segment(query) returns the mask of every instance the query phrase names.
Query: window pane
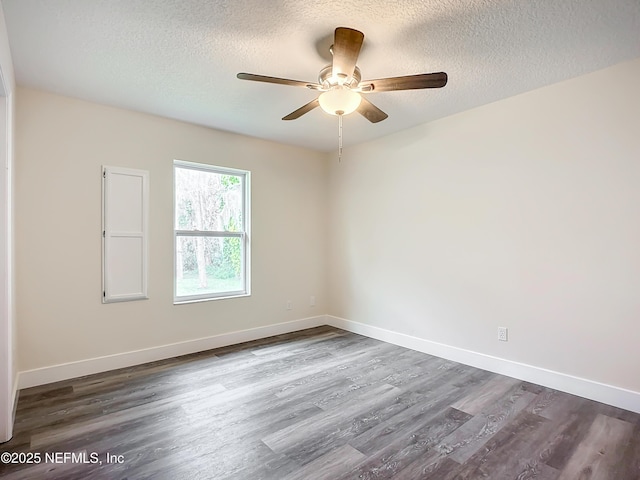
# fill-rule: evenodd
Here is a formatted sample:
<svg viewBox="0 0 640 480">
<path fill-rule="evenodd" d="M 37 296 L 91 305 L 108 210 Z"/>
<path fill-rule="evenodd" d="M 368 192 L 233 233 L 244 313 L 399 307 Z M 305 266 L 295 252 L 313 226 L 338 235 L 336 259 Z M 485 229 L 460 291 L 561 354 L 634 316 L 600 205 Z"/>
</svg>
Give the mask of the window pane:
<svg viewBox="0 0 640 480">
<path fill-rule="evenodd" d="M 176 236 L 176 293 L 177 297 L 244 291 L 242 239 L 237 237 L 230 237 Z"/>
<path fill-rule="evenodd" d="M 235 232 L 243 230 L 243 220 L 242 216 L 243 204 L 243 176 L 219 173 L 203 170 L 176 167 L 175 174 L 176 230 L 222 231 L 230 231 Z"/>
</svg>

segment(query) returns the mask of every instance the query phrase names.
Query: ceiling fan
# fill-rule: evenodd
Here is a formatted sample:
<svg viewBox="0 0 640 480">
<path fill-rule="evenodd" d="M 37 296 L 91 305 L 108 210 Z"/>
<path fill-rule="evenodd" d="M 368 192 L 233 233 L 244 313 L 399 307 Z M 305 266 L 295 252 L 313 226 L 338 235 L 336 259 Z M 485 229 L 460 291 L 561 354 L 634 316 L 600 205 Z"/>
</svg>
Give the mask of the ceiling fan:
<svg viewBox="0 0 640 480">
<path fill-rule="evenodd" d="M 386 119 L 389 116 L 361 95 L 367 93 L 444 87 L 447 82 L 447 74 L 443 72 L 421 74 L 361 81 L 361 71 L 356 65 L 365 35 L 357 30 L 345 27 L 338 27 L 335 31 L 333 44 L 330 50 L 333 56 L 332 64 L 326 66 L 320 71 L 317 83 L 309 82 L 245 73 L 238 73 L 236 78 L 276 84 L 304 87 L 322 92 L 317 98 L 285 116 L 282 120 L 293 120 L 298 118 L 319 106 L 326 112 L 341 117 L 356 111 L 372 123 L 376 123 Z"/>
</svg>

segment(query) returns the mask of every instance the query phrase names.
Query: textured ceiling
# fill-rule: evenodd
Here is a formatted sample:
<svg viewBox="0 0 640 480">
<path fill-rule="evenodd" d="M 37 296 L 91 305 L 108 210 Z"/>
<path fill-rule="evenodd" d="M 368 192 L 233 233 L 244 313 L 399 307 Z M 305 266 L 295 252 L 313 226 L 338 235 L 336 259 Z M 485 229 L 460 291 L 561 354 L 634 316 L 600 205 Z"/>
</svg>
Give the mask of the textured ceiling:
<svg viewBox="0 0 640 480">
<path fill-rule="evenodd" d="M 2 0 L 18 84 L 212 127 L 324 151 L 337 148 L 337 119 L 317 109 L 294 121 L 284 122 L 280 118 L 313 99 L 318 93 L 307 89 L 238 80 L 235 73 L 247 72 L 316 82 L 319 69 L 331 61 L 328 49 L 337 25 L 360 29 L 366 36 L 358 63 L 364 79 L 442 71 L 449 73 L 449 83 L 443 89 L 372 93 L 367 98 L 389 114 L 389 119 L 373 125 L 356 113 L 344 118 L 345 145 L 358 143 L 640 56 L 640 0 L 393 0 L 315 0 Z"/>
</svg>

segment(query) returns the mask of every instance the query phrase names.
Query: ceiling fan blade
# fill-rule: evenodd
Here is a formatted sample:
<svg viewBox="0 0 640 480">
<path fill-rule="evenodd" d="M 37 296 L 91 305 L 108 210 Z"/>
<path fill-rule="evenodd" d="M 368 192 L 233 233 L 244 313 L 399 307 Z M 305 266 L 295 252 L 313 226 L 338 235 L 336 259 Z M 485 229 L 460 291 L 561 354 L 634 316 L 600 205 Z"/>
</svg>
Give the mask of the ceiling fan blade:
<svg viewBox="0 0 640 480">
<path fill-rule="evenodd" d="M 360 31 L 344 27 L 338 27 L 335 31 L 334 42 L 332 50 L 333 54 L 332 71 L 333 75 L 348 79 L 352 77 L 365 35 Z"/>
<path fill-rule="evenodd" d="M 377 123 L 381 121 L 387 119 L 388 115 L 363 97 L 362 98 L 359 106 L 356 110 L 368 120 L 373 123 Z"/>
<path fill-rule="evenodd" d="M 263 82 L 283 85 L 304 87 L 312 89 L 317 89 L 322 87 L 320 85 L 312 82 L 305 82 L 296 80 L 286 79 L 275 77 L 252 74 L 248 73 L 238 73 L 236 78 L 240 79 Z"/>
<path fill-rule="evenodd" d="M 319 102 L 317 98 L 315 99 L 296 110 L 286 116 L 281 119 L 283 120 L 293 120 L 298 118 L 319 106 Z"/>
<path fill-rule="evenodd" d="M 406 76 L 385 78 L 363 82 L 360 87 L 364 91 L 377 92 L 406 90 L 432 88 L 440 88 L 445 86 L 448 78 L 446 73 L 442 72 L 437 73 L 419 74 Z"/>
</svg>

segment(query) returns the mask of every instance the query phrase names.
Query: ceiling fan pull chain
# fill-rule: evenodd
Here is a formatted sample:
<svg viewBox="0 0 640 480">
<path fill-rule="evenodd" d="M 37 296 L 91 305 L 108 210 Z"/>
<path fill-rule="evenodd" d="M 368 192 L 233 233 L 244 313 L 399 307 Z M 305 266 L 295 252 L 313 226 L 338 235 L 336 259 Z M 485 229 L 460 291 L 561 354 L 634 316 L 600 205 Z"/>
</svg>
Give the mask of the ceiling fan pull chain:
<svg viewBox="0 0 640 480">
<path fill-rule="evenodd" d="M 338 155 L 339 162 L 341 162 L 343 147 L 343 139 L 342 141 L 343 133 L 343 116 L 341 113 L 339 116 L 338 114 L 339 122 L 339 157 Z"/>
</svg>

